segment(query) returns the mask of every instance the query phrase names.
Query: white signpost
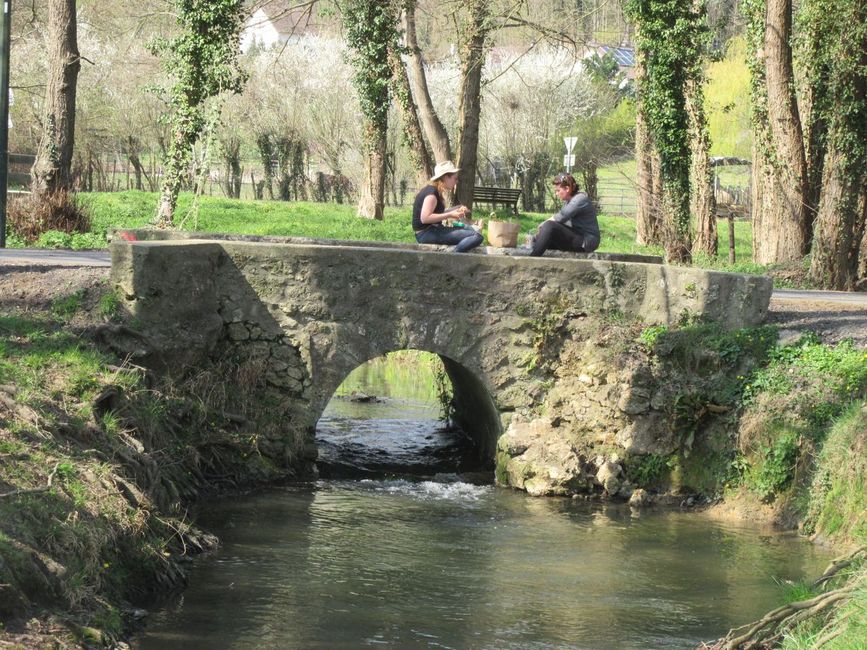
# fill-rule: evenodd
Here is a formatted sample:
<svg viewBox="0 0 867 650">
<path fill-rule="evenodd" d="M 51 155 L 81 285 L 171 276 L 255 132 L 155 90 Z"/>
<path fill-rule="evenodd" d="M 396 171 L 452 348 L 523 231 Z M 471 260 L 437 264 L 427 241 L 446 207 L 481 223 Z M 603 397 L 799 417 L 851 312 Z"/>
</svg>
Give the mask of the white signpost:
<svg viewBox="0 0 867 650">
<path fill-rule="evenodd" d="M 571 173 L 571 168 L 575 163 L 575 157 L 572 152 L 577 141 L 577 137 L 573 136 L 564 137 L 564 143 L 568 152 L 564 157 L 564 164 L 568 173 Z"/>
</svg>

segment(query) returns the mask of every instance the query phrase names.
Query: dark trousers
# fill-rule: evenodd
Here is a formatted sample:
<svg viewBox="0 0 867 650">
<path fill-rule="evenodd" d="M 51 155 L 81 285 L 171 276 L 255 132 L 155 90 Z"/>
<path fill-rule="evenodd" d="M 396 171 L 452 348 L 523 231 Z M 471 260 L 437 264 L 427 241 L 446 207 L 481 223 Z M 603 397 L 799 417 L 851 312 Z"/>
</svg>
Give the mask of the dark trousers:
<svg viewBox="0 0 867 650">
<path fill-rule="evenodd" d="M 455 246 L 455 252 L 465 252 L 480 245 L 483 240 L 483 236 L 472 228 L 468 227 L 460 228 L 443 226 L 439 224 L 434 224 L 416 235 L 416 239 L 418 243 L 427 244 L 434 244 Z"/>
<path fill-rule="evenodd" d="M 585 240 L 585 237 L 568 227 L 556 221 L 549 220 L 542 223 L 532 245 L 531 256 L 542 256 L 546 250 L 551 249 L 556 250 L 578 252 L 592 252 L 599 244 L 591 240 Z"/>
</svg>

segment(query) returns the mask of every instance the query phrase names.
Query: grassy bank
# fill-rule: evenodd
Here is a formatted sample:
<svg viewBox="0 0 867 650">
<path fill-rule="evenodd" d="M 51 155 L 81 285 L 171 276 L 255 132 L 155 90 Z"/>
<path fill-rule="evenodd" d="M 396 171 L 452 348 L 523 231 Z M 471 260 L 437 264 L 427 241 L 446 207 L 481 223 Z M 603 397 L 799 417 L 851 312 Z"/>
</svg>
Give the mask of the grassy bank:
<svg viewBox="0 0 867 650">
<path fill-rule="evenodd" d="M 867 431 L 867 353 L 845 342 L 835 346 L 821 345 L 812 334 L 784 344 L 776 343 L 776 333 L 768 327 L 723 333 L 708 325 L 689 325 L 678 329 L 649 328 L 640 335 L 654 363 L 680 390 L 671 403 L 669 416 L 673 429 L 684 441 L 679 452 L 667 458 L 645 458 L 644 471 L 655 481 L 701 489 L 706 495 L 723 500 L 720 509 L 754 516 L 759 513 L 841 551 L 843 557 L 855 551 L 826 578 L 793 587 L 786 603 L 771 617 L 740 629 L 712 648 L 766 647 L 743 645 L 749 642 L 769 642 L 767 647 L 804 648 L 867 648 Z"/>
<path fill-rule="evenodd" d="M 129 333 L 119 322 L 115 295 L 101 281 L 84 284 L 46 304 L 18 305 L 0 304 L 0 646 L 23 647 L 106 647 L 127 634 L 136 621 L 136 608 L 148 605 L 152 597 L 184 583 L 185 563 L 192 554 L 214 547 L 216 540 L 196 529 L 186 514 L 187 505 L 204 494 L 277 479 L 286 475 L 258 452 L 252 404 L 243 407 L 246 380 L 231 367 L 209 369 L 180 379 L 159 378 L 114 352 L 111 338 Z M 77 285 L 68 272 L 52 271 L 56 286 Z"/>
</svg>

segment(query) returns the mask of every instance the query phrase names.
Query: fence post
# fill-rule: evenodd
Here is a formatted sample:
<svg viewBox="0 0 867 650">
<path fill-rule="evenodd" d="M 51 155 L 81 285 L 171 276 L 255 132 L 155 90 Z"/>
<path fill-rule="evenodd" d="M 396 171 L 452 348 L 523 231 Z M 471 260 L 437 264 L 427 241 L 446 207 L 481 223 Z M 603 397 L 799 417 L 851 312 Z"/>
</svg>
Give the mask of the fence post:
<svg viewBox="0 0 867 650">
<path fill-rule="evenodd" d="M 734 265 L 735 261 L 735 240 L 734 217 L 734 212 L 730 210 L 728 217 L 729 245 L 729 263 Z"/>
</svg>

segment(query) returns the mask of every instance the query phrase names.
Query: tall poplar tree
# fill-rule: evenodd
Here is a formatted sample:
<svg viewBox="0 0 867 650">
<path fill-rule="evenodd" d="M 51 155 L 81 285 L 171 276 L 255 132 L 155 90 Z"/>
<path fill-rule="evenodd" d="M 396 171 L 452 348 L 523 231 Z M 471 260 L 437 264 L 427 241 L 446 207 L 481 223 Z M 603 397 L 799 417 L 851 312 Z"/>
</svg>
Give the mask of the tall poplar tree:
<svg viewBox="0 0 867 650">
<path fill-rule="evenodd" d="M 797 99 L 792 48 L 792 0 L 743 0 L 742 9 L 748 21 L 749 64 L 751 72 L 751 100 L 753 136 L 753 175 L 752 186 L 753 260 L 763 264 L 800 260 L 809 250 L 814 212 L 808 202 L 808 175 L 801 117 Z"/>
<path fill-rule="evenodd" d="M 811 47 L 805 62 L 813 99 L 813 121 L 821 121 L 826 132 L 822 178 L 813 240 L 810 272 L 813 282 L 829 289 L 854 290 L 863 276 L 865 229 L 867 214 L 867 0 L 809 0 L 804 11 L 803 22 L 811 37 Z"/>
<path fill-rule="evenodd" d="M 662 183 L 661 202 L 663 235 L 662 240 L 668 261 L 686 263 L 691 261 L 692 235 L 690 213 L 690 174 L 692 159 L 688 104 L 690 85 L 699 73 L 702 57 L 702 15 L 691 3 L 678 0 L 627 0 L 626 9 L 637 25 L 636 45 L 645 66 L 638 92 L 643 116 L 659 160 Z"/>
</svg>

